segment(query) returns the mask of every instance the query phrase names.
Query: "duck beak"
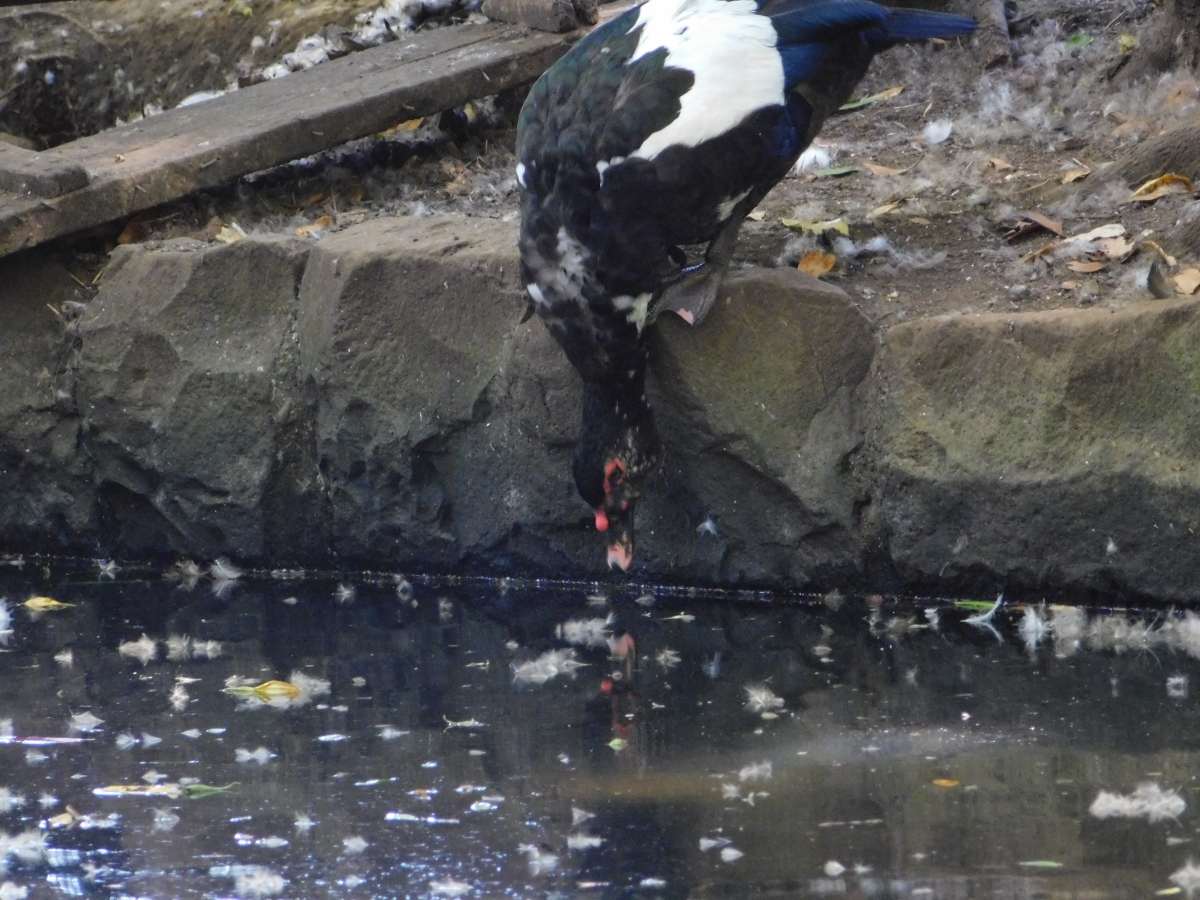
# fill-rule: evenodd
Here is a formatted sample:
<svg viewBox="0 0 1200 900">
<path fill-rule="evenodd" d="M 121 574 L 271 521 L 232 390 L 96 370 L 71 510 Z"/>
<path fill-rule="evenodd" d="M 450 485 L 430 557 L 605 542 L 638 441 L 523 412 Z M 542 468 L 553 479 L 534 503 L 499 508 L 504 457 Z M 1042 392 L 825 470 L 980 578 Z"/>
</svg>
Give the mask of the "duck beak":
<svg viewBox="0 0 1200 900">
<path fill-rule="evenodd" d="M 633 548 L 632 541 L 626 537 L 609 546 L 607 553 L 607 560 L 609 568 L 618 567 L 624 572 L 628 570 L 633 560 Z"/>
</svg>

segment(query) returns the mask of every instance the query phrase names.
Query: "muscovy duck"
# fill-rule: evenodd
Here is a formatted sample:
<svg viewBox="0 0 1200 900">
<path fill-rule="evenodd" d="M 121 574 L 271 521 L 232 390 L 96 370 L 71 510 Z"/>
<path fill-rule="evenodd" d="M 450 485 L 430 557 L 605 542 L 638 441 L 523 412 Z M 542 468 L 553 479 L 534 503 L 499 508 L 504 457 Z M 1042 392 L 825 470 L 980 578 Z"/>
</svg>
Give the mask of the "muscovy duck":
<svg viewBox="0 0 1200 900">
<path fill-rule="evenodd" d="M 647 478 L 662 466 L 662 444 L 645 393 L 645 327 L 667 309 L 698 325 L 716 298 L 743 219 L 792 166 L 825 122 L 850 96 L 875 54 L 897 43 L 969 34 L 976 26 L 972 19 L 922 10 L 892 9 L 864 0 L 646 0 L 591 32 L 536 82 L 519 116 L 516 171 L 522 202 L 520 249 L 524 281 L 533 305 L 583 379 L 582 434 L 572 462 L 578 492 L 594 511 L 596 528 L 609 534 L 608 564 L 626 570 L 633 560 L 634 507 Z M 688 268 L 682 246 L 708 243 L 703 263 Z"/>
</svg>

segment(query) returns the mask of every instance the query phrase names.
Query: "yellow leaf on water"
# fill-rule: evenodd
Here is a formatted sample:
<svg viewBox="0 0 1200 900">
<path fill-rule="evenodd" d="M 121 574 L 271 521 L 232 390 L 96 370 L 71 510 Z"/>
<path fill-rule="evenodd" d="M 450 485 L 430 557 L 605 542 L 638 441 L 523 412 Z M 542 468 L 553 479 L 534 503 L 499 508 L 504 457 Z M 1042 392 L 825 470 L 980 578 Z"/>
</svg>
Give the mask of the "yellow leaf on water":
<svg viewBox="0 0 1200 900">
<path fill-rule="evenodd" d="M 924 217 L 913 216 L 908 219 L 912 223 L 922 225 L 931 225 L 932 221 Z"/>
<path fill-rule="evenodd" d="M 781 218 L 780 221 L 784 226 L 794 230 L 804 231 L 819 235 L 826 231 L 834 231 L 845 236 L 849 236 L 849 226 L 842 218 L 819 222 L 799 219 Z"/>
<path fill-rule="evenodd" d="M 271 680 L 253 687 L 254 694 L 266 702 L 279 699 L 295 699 L 301 692 L 297 686 L 289 682 L 276 680 Z"/>
<path fill-rule="evenodd" d="M 1149 180 L 1137 188 L 1130 197 L 1130 201 L 1150 202 L 1168 194 L 1177 193 L 1191 193 L 1195 190 L 1192 180 L 1187 176 L 1174 173 L 1168 173 L 1153 179 Z"/>
<path fill-rule="evenodd" d="M 36 612 L 45 612 L 73 607 L 76 604 L 61 602 L 46 596 L 35 596 L 26 601 L 24 605 L 29 609 Z"/>
<path fill-rule="evenodd" d="M 1197 288 L 1200 288 L 1200 269 L 1192 267 L 1184 270 L 1176 275 L 1173 280 L 1177 294 L 1190 295 L 1196 292 Z"/>
<path fill-rule="evenodd" d="M 818 250 L 809 250 L 800 261 L 797 267 L 800 271 L 818 278 L 826 274 L 833 269 L 836 263 L 836 258 L 833 254 Z"/>
<path fill-rule="evenodd" d="M 959 781 L 951 778 L 939 778 L 933 780 L 932 784 L 936 786 L 948 788 L 959 786 Z"/>
</svg>

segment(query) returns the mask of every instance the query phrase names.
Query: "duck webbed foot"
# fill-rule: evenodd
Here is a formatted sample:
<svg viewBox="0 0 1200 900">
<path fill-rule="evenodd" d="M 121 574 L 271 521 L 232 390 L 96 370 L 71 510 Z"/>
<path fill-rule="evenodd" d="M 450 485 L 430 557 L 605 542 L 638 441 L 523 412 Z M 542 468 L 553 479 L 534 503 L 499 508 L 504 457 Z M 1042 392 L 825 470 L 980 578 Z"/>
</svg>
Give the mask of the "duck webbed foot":
<svg viewBox="0 0 1200 900">
<path fill-rule="evenodd" d="M 715 302 L 732 257 L 733 251 L 744 216 L 744 211 L 735 210 L 729 222 L 709 245 L 705 255 L 705 262 L 682 270 L 678 278 L 666 287 L 655 306 L 652 314 L 655 318 L 664 311 L 674 312 L 693 326 L 699 325 L 708 313 Z"/>
</svg>

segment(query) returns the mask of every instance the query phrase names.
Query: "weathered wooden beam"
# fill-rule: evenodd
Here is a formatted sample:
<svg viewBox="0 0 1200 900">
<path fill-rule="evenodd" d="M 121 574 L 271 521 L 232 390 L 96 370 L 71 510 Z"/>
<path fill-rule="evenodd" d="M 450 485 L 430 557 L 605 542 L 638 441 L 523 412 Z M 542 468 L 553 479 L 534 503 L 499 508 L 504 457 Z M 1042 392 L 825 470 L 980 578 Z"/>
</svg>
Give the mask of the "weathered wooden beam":
<svg viewBox="0 0 1200 900">
<path fill-rule="evenodd" d="M 282 164 L 382 130 L 404 120 L 436 113 L 535 79 L 570 47 L 578 35 L 531 33 L 525 28 L 489 23 L 484 25 L 451 27 L 420 33 L 271 81 L 244 88 L 205 103 L 174 110 L 66 144 L 44 154 L 26 154 L 19 159 L 0 158 L 0 206 L 0 256 L 231 181 L 244 174 Z M 28 174 L 32 156 L 52 157 L 57 175 L 38 181 Z M 86 175 L 87 183 L 78 187 L 79 169 Z"/>
</svg>

